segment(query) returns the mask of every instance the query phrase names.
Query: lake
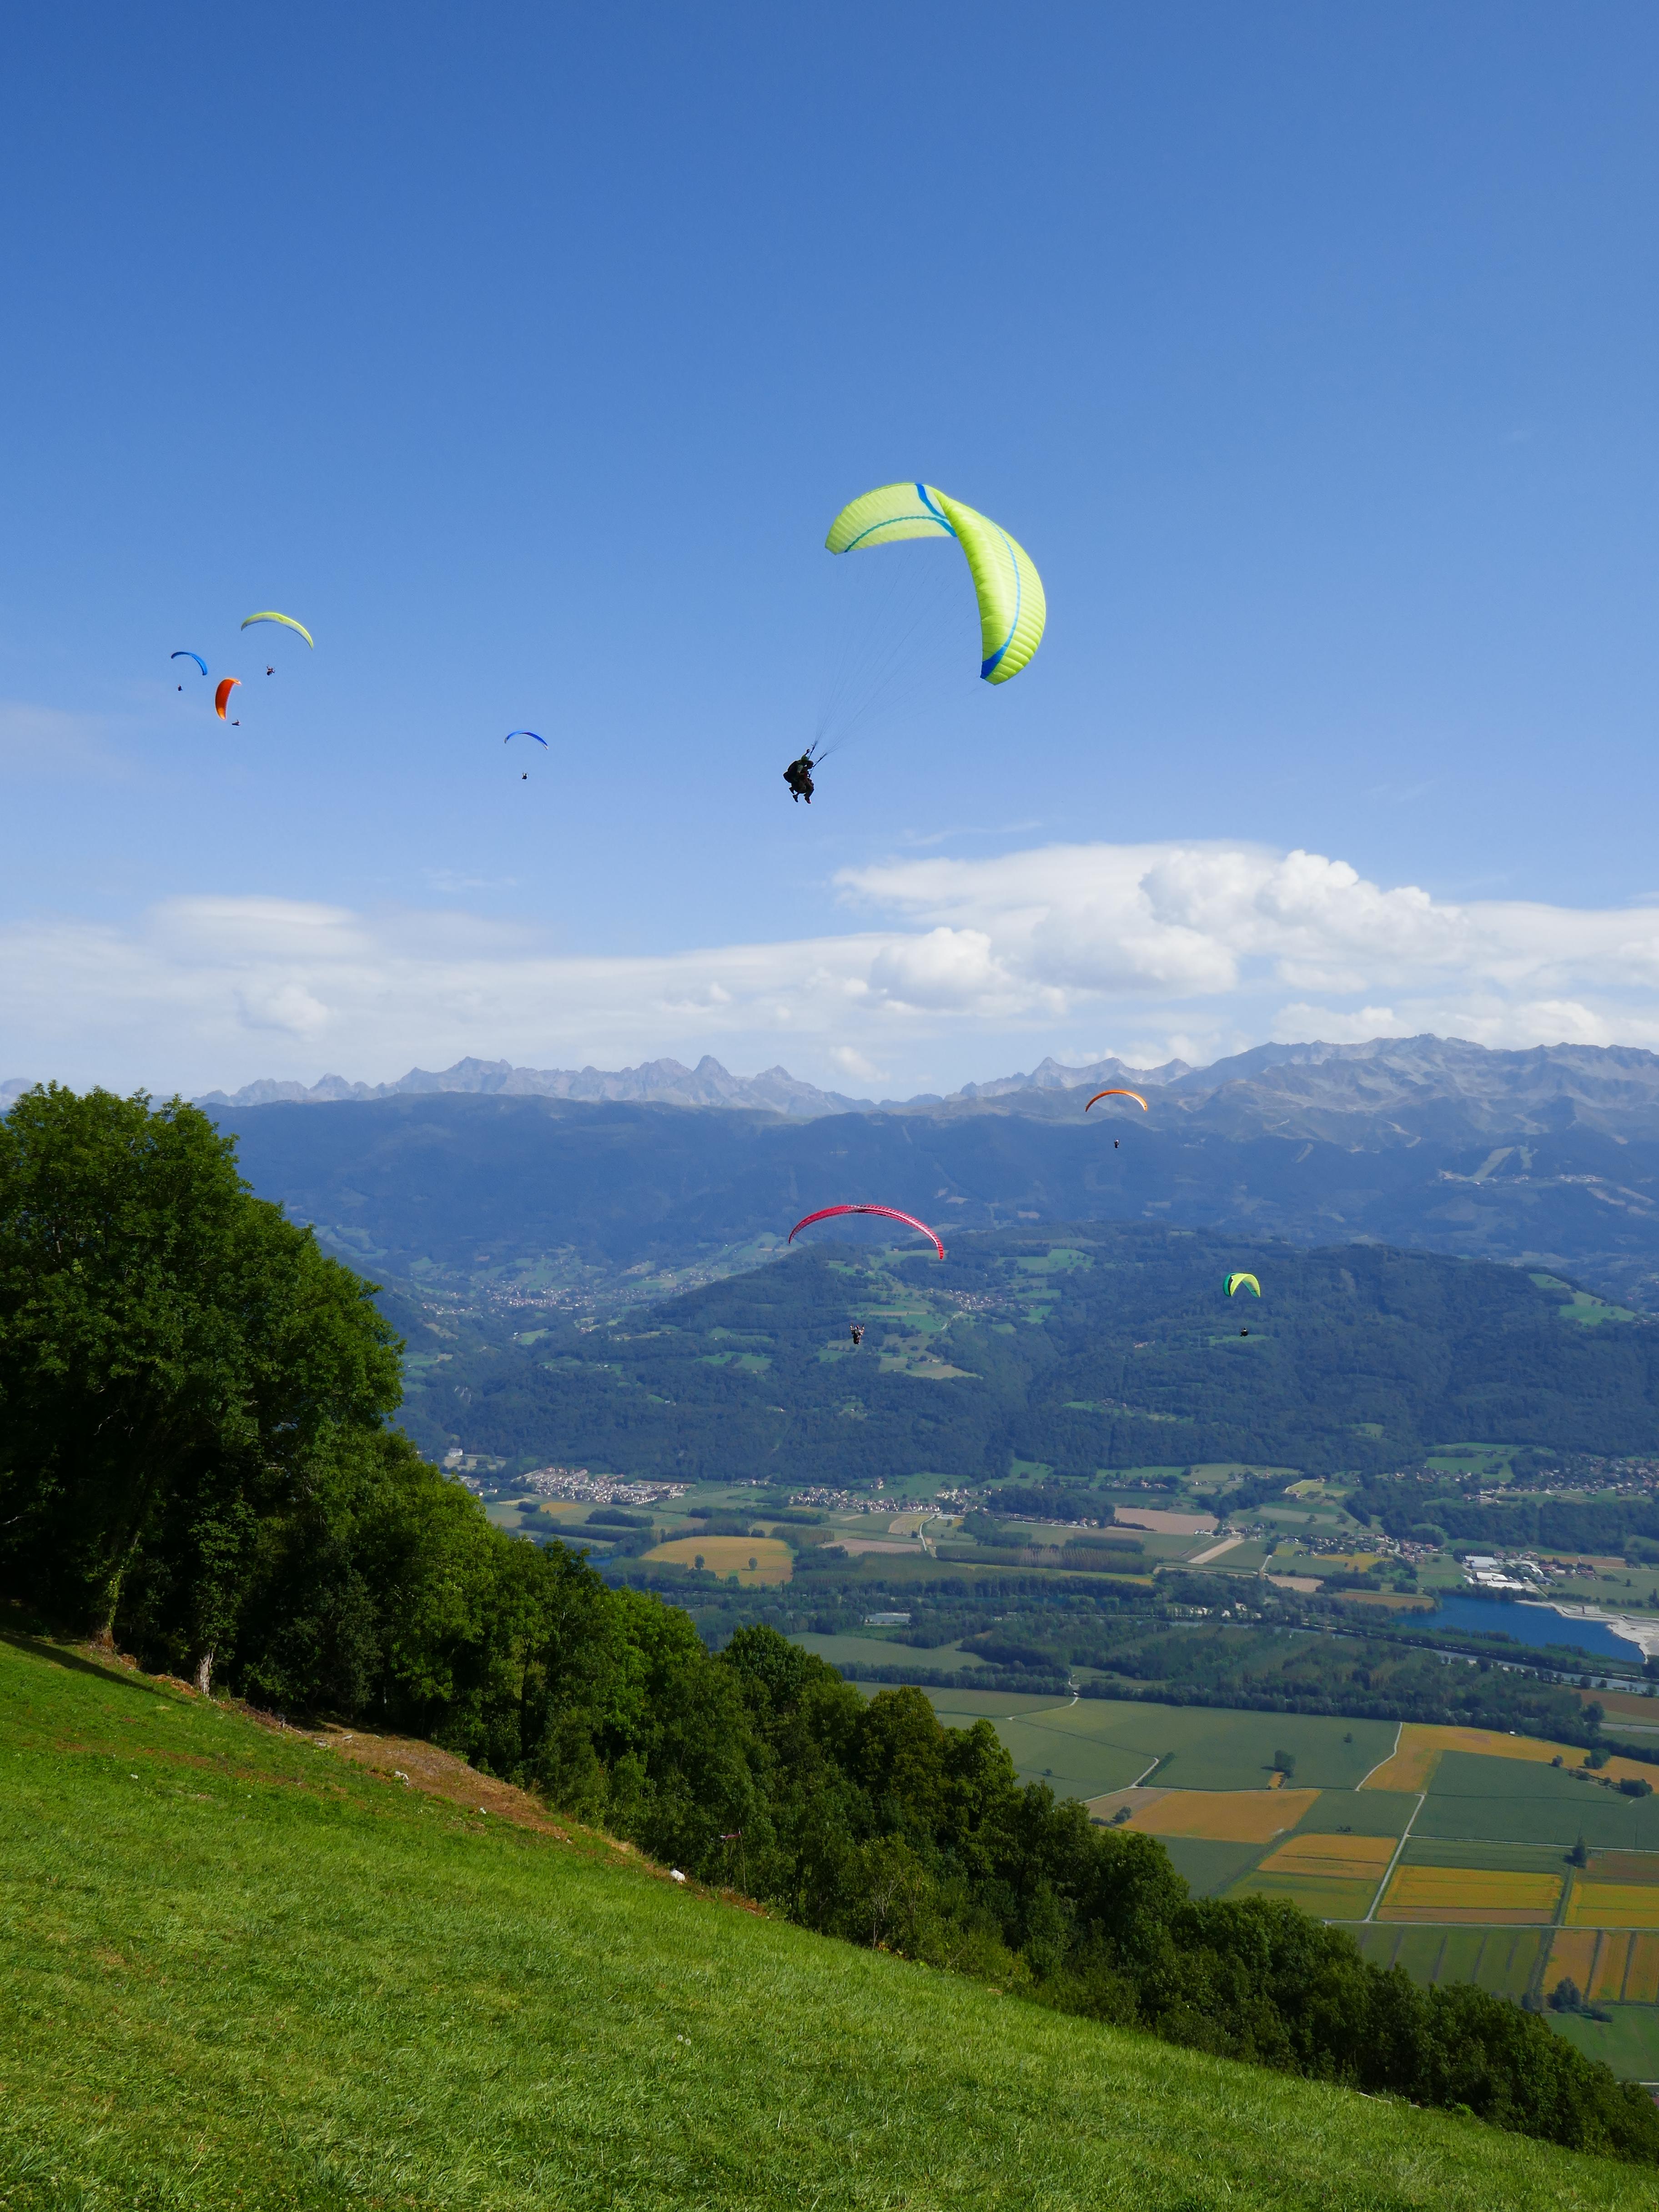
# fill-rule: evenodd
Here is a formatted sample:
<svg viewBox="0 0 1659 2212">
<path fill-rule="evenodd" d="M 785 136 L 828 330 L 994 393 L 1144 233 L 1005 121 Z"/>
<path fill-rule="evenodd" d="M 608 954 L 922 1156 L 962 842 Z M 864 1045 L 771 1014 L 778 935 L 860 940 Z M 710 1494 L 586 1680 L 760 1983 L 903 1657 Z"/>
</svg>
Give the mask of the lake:
<svg viewBox="0 0 1659 2212">
<path fill-rule="evenodd" d="M 1413 1622 L 1431 1626 L 1438 1623 L 1463 1632 L 1504 1633 L 1530 1650 L 1542 1651 L 1549 1645 L 1565 1646 L 1588 1656 L 1639 1662 L 1643 1654 L 1632 1640 L 1618 1635 L 1601 1622 L 1564 1618 L 1551 1608 L 1508 1598 L 1488 1599 L 1454 1595 L 1443 1597 L 1434 1613 L 1412 1615 Z"/>
</svg>

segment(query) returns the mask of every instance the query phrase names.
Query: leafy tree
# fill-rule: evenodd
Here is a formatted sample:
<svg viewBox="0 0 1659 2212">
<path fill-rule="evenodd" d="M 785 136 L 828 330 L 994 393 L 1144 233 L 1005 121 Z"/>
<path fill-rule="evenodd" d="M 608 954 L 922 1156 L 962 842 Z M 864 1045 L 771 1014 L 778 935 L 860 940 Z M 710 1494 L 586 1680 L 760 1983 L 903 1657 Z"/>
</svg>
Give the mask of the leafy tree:
<svg viewBox="0 0 1659 2212">
<path fill-rule="evenodd" d="M 273 1206 L 253 1199 L 234 1167 L 232 1146 L 203 1114 L 177 1100 L 153 1110 L 147 1097 L 74 1093 L 54 1085 L 23 1095 L 0 1124 L 0 1573 L 54 1613 L 108 1636 L 141 1551 L 153 1565 L 140 1601 L 204 1681 L 234 1626 L 261 1528 L 299 1495 L 312 1461 L 346 1432 L 375 1428 L 400 1397 L 396 1345 L 364 1285 Z"/>
</svg>

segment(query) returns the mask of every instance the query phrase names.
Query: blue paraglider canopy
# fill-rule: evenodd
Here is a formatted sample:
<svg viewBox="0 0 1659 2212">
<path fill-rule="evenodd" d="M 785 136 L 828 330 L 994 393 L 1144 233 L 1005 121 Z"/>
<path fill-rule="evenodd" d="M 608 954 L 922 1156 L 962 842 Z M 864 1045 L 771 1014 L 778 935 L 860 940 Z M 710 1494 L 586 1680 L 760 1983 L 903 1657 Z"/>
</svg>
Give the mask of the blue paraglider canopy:
<svg viewBox="0 0 1659 2212">
<path fill-rule="evenodd" d="M 546 747 L 548 742 L 538 733 L 529 730 L 517 730 L 507 733 L 504 742 L 510 742 L 514 737 L 529 737 Z"/>
<path fill-rule="evenodd" d="M 173 652 L 170 657 L 175 659 L 182 657 L 191 659 L 196 662 L 204 678 L 208 673 L 207 665 L 202 656 L 187 649 Z"/>
</svg>

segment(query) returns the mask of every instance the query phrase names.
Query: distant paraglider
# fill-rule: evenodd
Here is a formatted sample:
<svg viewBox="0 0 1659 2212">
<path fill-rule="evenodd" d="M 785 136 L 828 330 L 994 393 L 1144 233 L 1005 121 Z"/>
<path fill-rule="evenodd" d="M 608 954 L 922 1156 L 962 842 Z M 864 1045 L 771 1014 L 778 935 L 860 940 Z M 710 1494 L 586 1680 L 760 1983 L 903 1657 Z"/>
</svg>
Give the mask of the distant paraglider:
<svg viewBox="0 0 1659 2212">
<path fill-rule="evenodd" d="M 233 677 L 222 679 L 216 690 L 215 702 L 216 713 L 222 721 L 227 716 L 227 706 L 232 689 L 239 687 L 240 680 Z"/>
<path fill-rule="evenodd" d="M 1085 1114 L 1102 1098 L 1121 1096 L 1133 1100 L 1141 1107 L 1143 1112 L 1149 1110 L 1146 1101 L 1140 1094 L 1127 1089 L 1111 1087 L 1097 1093 L 1085 1103 Z M 1120 1149 L 1120 1139 L 1113 1138 L 1114 1149 Z"/>
<path fill-rule="evenodd" d="M 1247 1291 L 1259 1300 L 1261 1296 L 1261 1285 L 1256 1276 L 1251 1273 L 1239 1271 L 1228 1273 L 1224 1280 L 1224 1295 L 1231 1299 L 1241 1291 Z M 1241 1327 L 1240 1336 L 1249 1336 L 1248 1327 Z"/>
<path fill-rule="evenodd" d="M 852 1324 L 849 1330 L 852 1344 L 855 1349 L 861 1344 L 863 1335 L 865 1332 L 864 1325 Z"/>
<path fill-rule="evenodd" d="M 916 1230 L 933 1242 L 941 1261 L 945 1257 L 945 1248 L 934 1231 L 927 1224 L 915 1218 L 885 1206 L 868 1203 L 847 1203 L 834 1206 L 812 1212 L 798 1222 L 789 1233 L 788 1243 L 804 1228 L 828 1218 L 855 1214 L 873 1215 L 889 1218 Z"/>
<path fill-rule="evenodd" d="M 532 738 L 539 744 L 547 750 L 547 741 L 537 732 L 527 729 L 511 731 L 503 740 L 504 744 L 510 743 L 514 738 L 521 737 Z M 521 780 L 527 781 L 527 771 L 521 774 Z"/>
<path fill-rule="evenodd" d="M 287 614 L 273 611 L 266 611 L 252 614 L 242 621 L 240 628 L 244 629 L 252 625 L 267 623 L 283 626 L 298 633 L 314 651 L 314 642 L 308 629 L 296 620 Z"/>
<path fill-rule="evenodd" d="M 915 481 L 882 486 L 855 499 L 836 517 L 825 543 L 835 555 L 921 538 L 955 538 L 966 557 L 978 601 L 981 626 L 981 678 L 992 684 L 1004 683 L 1026 667 L 1041 642 L 1046 621 L 1046 599 L 1040 576 L 1024 550 L 990 519 L 927 484 Z"/>
</svg>

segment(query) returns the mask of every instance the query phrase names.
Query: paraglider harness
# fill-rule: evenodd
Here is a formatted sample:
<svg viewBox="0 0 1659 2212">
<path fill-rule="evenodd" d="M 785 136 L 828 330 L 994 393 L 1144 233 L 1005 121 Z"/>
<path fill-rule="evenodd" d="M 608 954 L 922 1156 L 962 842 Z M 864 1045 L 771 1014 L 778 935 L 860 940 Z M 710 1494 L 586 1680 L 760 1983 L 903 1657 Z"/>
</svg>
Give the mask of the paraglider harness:
<svg viewBox="0 0 1659 2212">
<path fill-rule="evenodd" d="M 782 774 L 794 799 L 798 802 L 804 798 L 810 805 L 814 790 L 812 769 L 815 765 L 812 751 L 809 750 L 788 765 Z"/>
</svg>

